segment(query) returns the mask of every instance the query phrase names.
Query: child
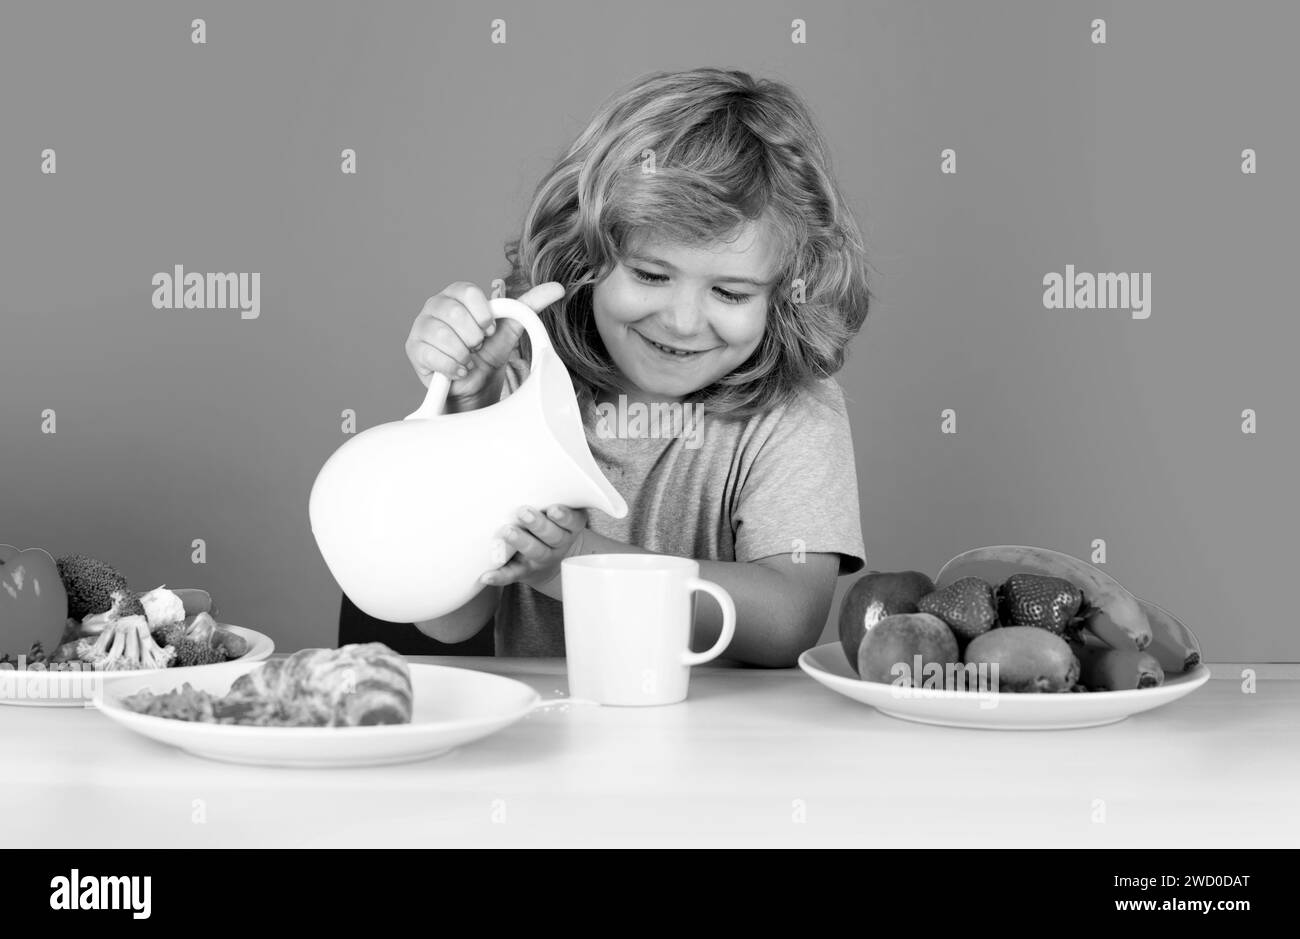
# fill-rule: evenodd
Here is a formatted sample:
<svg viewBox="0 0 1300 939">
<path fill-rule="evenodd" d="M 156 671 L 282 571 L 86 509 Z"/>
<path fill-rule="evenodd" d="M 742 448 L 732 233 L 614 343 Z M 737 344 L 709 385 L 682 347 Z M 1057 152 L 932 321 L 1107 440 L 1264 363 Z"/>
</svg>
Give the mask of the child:
<svg viewBox="0 0 1300 939">
<path fill-rule="evenodd" d="M 789 88 L 736 71 L 708 68 L 651 75 L 605 104 L 537 189 L 519 238 L 508 245 L 506 291 L 538 312 L 574 381 L 592 454 L 630 508 L 624 520 L 565 506 L 521 506 L 518 520 L 499 531 L 499 568 L 484 574 L 486 590 L 460 610 L 415 626 L 441 642 L 463 642 L 494 617 L 497 655 L 564 655 L 559 561 L 576 554 L 645 552 L 697 558 L 701 577 L 724 586 L 736 603 L 737 627 L 726 656 L 750 664 L 787 668 L 819 640 L 838 576 L 865 566 L 853 450 L 842 390 L 832 378 L 868 311 L 867 263 L 858 228 L 830 174 L 829 157 L 805 107 Z M 449 411 L 486 407 L 514 390 L 527 374 L 528 351 L 515 350 L 523 329 L 512 319 L 494 322 L 482 290 L 457 282 L 429 300 L 415 321 L 405 350 L 426 386 L 435 370 L 450 377 Z M 658 403 L 704 419 L 677 425 L 678 433 L 619 434 L 631 412 Z M 693 648 L 706 648 L 721 632 L 721 611 L 707 598 L 697 606 Z"/>
</svg>

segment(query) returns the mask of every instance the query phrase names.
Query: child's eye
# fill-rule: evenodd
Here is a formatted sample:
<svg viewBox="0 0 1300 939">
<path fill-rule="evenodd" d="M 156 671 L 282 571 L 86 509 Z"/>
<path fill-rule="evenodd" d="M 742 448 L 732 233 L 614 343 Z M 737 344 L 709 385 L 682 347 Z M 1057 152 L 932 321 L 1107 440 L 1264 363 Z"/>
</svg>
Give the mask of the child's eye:
<svg viewBox="0 0 1300 939">
<path fill-rule="evenodd" d="M 667 276 L 650 272 L 635 268 L 629 268 L 638 280 L 649 283 L 661 283 L 667 280 Z M 715 288 L 719 296 L 725 303 L 740 304 L 750 299 L 752 295 L 735 293 L 719 288 Z"/>
<path fill-rule="evenodd" d="M 736 304 L 742 303 L 748 300 L 753 295 L 743 294 L 738 294 L 727 291 L 721 288 L 717 288 L 719 294 L 725 302 Z"/>
</svg>

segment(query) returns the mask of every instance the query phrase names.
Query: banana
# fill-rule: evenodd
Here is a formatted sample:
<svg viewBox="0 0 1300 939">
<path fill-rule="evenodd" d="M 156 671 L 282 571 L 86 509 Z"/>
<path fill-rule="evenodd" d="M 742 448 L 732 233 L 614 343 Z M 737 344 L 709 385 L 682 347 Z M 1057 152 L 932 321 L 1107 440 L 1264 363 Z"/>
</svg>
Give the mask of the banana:
<svg viewBox="0 0 1300 939">
<path fill-rule="evenodd" d="M 1090 633 L 1098 638 L 1103 645 L 1116 649 L 1135 650 L 1135 644 L 1128 632 L 1118 625 L 1106 611 L 1098 609 L 1090 610 L 1084 619 L 1085 633 Z"/>
<path fill-rule="evenodd" d="M 1001 545 L 974 549 L 957 556 L 944 565 L 935 581 L 937 589 L 965 576 L 980 577 L 995 586 L 1016 572 L 1033 572 L 1064 578 L 1082 589 L 1087 607 L 1093 611 L 1090 624 L 1100 637 L 1115 648 L 1142 651 L 1152 642 L 1152 627 L 1143 608 L 1135 597 L 1111 576 L 1072 556 L 1042 548 L 1010 545 Z"/>
<path fill-rule="evenodd" d="M 1071 648 L 1080 664 L 1079 681 L 1091 691 L 1124 691 L 1163 685 L 1165 674 L 1159 662 L 1151 654 L 1130 649 L 1120 649 L 1080 642 L 1073 642 Z"/>
<path fill-rule="evenodd" d="M 1199 644 L 1194 634 L 1180 621 L 1166 610 L 1146 600 L 1139 600 L 1151 626 L 1153 638 L 1147 651 L 1154 656 L 1168 675 L 1192 670 L 1200 663 L 1202 658 Z"/>
</svg>

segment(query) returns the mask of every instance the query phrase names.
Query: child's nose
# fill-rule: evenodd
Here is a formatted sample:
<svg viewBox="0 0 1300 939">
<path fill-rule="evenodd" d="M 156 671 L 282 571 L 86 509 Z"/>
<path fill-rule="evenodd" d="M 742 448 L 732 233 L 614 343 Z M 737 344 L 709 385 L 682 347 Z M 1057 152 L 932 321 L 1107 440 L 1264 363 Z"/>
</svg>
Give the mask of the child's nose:
<svg viewBox="0 0 1300 939">
<path fill-rule="evenodd" d="M 663 328 L 668 340 L 688 340 L 697 336 L 704 330 L 705 320 L 703 313 L 693 301 L 685 300 L 672 304 L 663 319 Z"/>
</svg>

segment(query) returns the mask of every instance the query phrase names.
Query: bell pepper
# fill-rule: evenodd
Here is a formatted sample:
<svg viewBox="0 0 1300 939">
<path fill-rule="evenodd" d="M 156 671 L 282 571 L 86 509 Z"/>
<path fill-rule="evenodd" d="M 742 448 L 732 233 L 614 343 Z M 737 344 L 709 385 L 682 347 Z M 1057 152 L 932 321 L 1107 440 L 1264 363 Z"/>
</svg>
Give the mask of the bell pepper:
<svg viewBox="0 0 1300 939">
<path fill-rule="evenodd" d="M 21 550 L 13 546 L 0 544 L 0 655 L 26 656 L 31 654 L 32 646 L 38 643 L 47 655 L 54 654 L 67 623 L 67 594 L 52 555 L 39 548 Z"/>
</svg>

